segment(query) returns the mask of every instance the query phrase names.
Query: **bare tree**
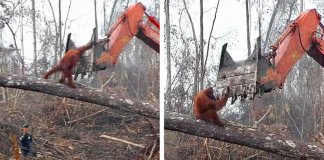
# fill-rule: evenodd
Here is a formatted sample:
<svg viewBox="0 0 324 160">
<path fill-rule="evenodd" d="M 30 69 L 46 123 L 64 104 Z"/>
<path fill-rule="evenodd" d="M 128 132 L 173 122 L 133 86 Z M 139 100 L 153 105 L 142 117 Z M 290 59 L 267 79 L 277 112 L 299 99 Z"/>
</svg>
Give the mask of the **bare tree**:
<svg viewBox="0 0 324 160">
<path fill-rule="evenodd" d="M 113 4 L 112 9 L 110 15 L 109 21 L 107 25 L 107 26 L 106 30 L 107 28 L 106 32 L 107 32 L 113 20 L 112 21 L 113 15 L 114 12 L 115 14 L 116 3 L 117 5 L 118 0 L 115 0 Z"/>
<path fill-rule="evenodd" d="M 1 87 L 2 93 L 3 102 L 6 104 L 8 102 L 7 89 L 3 87 Z M 0 49 L 1 49 L 5 48 L 3 47 L 3 43 L 2 36 L 3 28 L 0 27 Z M 4 68 L 5 59 L 4 61 L 2 58 L 0 65 L 0 72 L 1 74 L 5 73 Z M 4 54 L 3 52 L 1 53 Z M 2 55 L 4 56 L 6 55 Z"/>
<path fill-rule="evenodd" d="M 270 35 L 273 25 L 274 21 L 279 10 L 279 7 L 283 1 L 280 1 L 278 0 L 276 3 L 275 7 L 272 14 L 268 27 L 265 40 L 263 47 L 262 53 L 263 52 L 264 53 L 267 47 L 269 39 L 270 39 Z"/>
<path fill-rule="evenodd" d="M 20 49 L 20 54 L 23 59 L 24 57 L 24 4 L 22 0 L 20 2 L 20 16 L 19 14 L 20 24 L 21 24 L 20 27 L 20 33 L 21 31 L 20 35 L 21 33 L 20 40 L 21 44 Z M 23 74 L 23 71 L 22 72 Z"/>
<path fill-rule="evenodd" d="M 288 4 L 289 6 L 289 10 L 288 17 L 286 21 L 286 26 L 287 26 L 291 19 L 292 14 L 294 9 L 293 8 L 297 2 L 297 0 L 293 0 L 287 3 L 290 3 Z"/>
<path fill-rule="evenodd" d="M 247 43 L 248 53 L 248 57 L 251 53 L 251 49 L 250 34 L 250 1 L 246 0 L 248 1 L 245 1 L 246 15 L 246 19 L 247 25 L 246 23 L 247 31 Z"/>
<path fill-rule="evenodd" d="M 15 51 L 16 51 L 18 58 L 21 64 L 21 73 L 23 76 L 25 69 L 25 65 L 24 58 L 21 54 L 18 47 L 17 43 L 16 34 L 13 29 L 9 23 L 10 22 L 6 22 L 6 25 L 9 29 L 13 38 Z"/>
<path fill-rule="evenodd" d="M 59 7 L 58 5 L 59 11 L 59 19 L 58 26 L 59 24 L 58 28 L 59 32 L 58 30 L 59 34 L 59 58 L 63 57 L 62 56 L 63 47 L 62 40 L 62 26 L 61 11 L 61 0 L 59 0 Z"/>
<path fill-rule="evenodd" d="M 36 44 L 37 46 L 36 37 L 36 17 L 35 4 L 35 0 L 31 0 L 32 4 L 32 22 L 33 30 L 32 28 L 33 32 L 33 50 L 34 54 L 33 61 L 33 73 L 35 77 L 37 74 L 37 64 L 36 66 L 37 60 L 37 48 Z"/>
<path fill-rule="evenodd" d="M 204 64 L 204 72 L 203 76 L 205 76 L 206 68 L 207 61 L 209 53 L 210 46 L 210 42 L 212 37 L 212 34 L 214 27 L 217 15 L 219 5 L 220 1 L 221 0 L 218 0 L 216 8 L 214 15 L 214 17 L 211 30 L 209 36 L 207 44 L 207 49 L 206 56 Z"/>
<path fill-rule="evenodd" d="M 204 28 L 203 23 L 203 0 L 200 0 L 200 46 L 199 50 L 200 49 L 199 53 L 200 55 L 201 68 L 200 75 L 201 73 L 200 78 L 200 89 L 204 88 L 203 87 L 204 75 L 205 72 L 204 71 L 204 45 L 203 30 L 203 26 Z"/>
<path fill-rule="evenodd" d="M 193 22 L 190 14 L 188 10 L 187 4 L 186 4 L 185 0 L 183 0 L 183 3 L 185 7 L 185 10 L 188 16 L 191 26 L 193 36 L 193 40 L 195 45 L 196 56 L 195 63 L 195 67 L 194 82 L 193 91 L 193 95 L 197 93 L 198 87 L 199 71 L 199 60 L 200 60 L 198 48 L 199 48 L 198 43 L 196 36 L 196 34 Z"/>
<path fill-rule="evenodd" d="M 171 61 L 170 44 L 170 13 L 169 9 L 170 5 L 170 0 L 165 0 L 164 3 L 166 17 L 164 18 L 166 19 L 165 26 L 166 47 L 167 61 L 167 83 L 166 100 L 167 106 L 171 106 L 171 96 L 170 98 L 171 90 Z"/>
<path fill-rule="evenodd" d="M 63 48 L 63 44 L 62 42 L 65 36 L 66 29 L 67 25 L 67 21 L 69 16 L 72 0 L 69 1 L 69 4 L 66 17 L 65 20 L 63 33 L 62 30 L 62 19 L 61 4 L 61 0 L 59 0 L 59 18 L 57 23 L 56 18 L 53 6 L 50 0 L 48 0 L 48 2 L 50 6 L 54 23 L 55 27 L 55 35 L 54 56 L 54 64 L 56 64 L 58 60 L 58 58 L 61 58 L 62 56 Z"/>
<path fill-rule="evenodd" d="M 69 3 L 69 4 L 66 17 L 65 19 L 64 26 L 63 36 L 62 40 L 64 40 L 66 31 L 68 17 L 69 17 L 70 10 L 72 2 L 72 0 L 70 0 Z"/>
<path fill-rule="evenodd" d="M 304 11 L 304 0 L 300 0 L 300 12 Z"/>
<path fill-rule="evenodd" d="M 95 23 L 95 27 L 96 29 L 94 35 L 95 33 L 95 37 L 98 37 L 98 28 L 97 13 L 97 0 L 94 0 L 94 7 Z M 94 82 L 95 82 L 94 86 L 97 88 L 98 88 L 100 87 L 101 89 L 101 83 L 100 81 L 99 74 L 98 72 L 94 72 Z"/>
<path fill-rule="evenodd" d="M 103 29 L 101 30 L 103 33 L 103 34 L 107 31 L 105 31 L 107 28 L 107 26 L 106 13 L 107 15 L 106 10 L 106 0 L 103 0 L 103 18 L 104 20 L 103 25 Z"/>
<path fill-rule="evenodd" d="M 50 0 L 48 0 L 51 10 L 52 14 L 55 27 L 55 37 L 54 52 L 54 64 L 58 63 L 57 62 L 58 54 L 58 46 L 57 48 L 58 44 L 58 37 L 59 39 L 58 34 L 58 28 L 55 16 L 55 13 L 52 5 Z"/>
</svg>

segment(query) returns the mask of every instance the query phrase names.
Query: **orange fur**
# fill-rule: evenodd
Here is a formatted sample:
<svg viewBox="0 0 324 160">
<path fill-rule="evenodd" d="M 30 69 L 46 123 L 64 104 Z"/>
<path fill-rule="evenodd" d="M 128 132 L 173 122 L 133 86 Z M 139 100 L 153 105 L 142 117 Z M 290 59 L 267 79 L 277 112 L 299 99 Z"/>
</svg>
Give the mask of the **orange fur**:
<svg viewBox="0 0 324 160">
<path fill-rule="evenodd" d="M 62 83 L 64 82 L 67 77 L 68 81 L 68 85 L 73 88 L 77 87 L 74 84 L 72 79 L 73 69 L 77 64 L 79 62 L 81 54 L 87 50 L 91 48 L 92 48 L 93 44 L 91 42 L 91 44 L 83 46 L 73 49 L 68 50 L 65 54 L 60 61 L 58 65 L 55 66 L 49 71 L 44 74 L 44 79 L 48 79 L 49 76 L 57 72 L 62 72 L 59 82 Z"/>
<path fill-rule="evenodd" d="M 216 99 L 214 95 L 213 94 L 213 89 L 210 87 L 197 93 L 194 98 L 194 109 L 193 109 L 196 119 L 201 119 L 201 120 L 213 122 L 215 124 L 220 126 L 224 126 L 224 122 L 221 121 L 217 113 L 217 111 L 221 110 L 226 104 L 226 103 L 228 99 L 228 92 L 223 96 L 219 99 Z"/>
</svg>

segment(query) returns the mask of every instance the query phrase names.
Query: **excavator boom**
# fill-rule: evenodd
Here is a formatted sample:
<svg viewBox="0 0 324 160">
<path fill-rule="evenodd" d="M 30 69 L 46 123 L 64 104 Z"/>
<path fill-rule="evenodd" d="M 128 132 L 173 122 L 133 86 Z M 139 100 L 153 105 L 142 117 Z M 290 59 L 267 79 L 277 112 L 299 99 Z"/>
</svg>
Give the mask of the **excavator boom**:
<svg viewBox="0 0 324 160">
<path fill-rule="evenodd" d="M 240 62 L 234 62 L 233 60 L 226 50 L 227 45 L 224 45 L 221 53 L 220 66 L 217 81 L 217 88 L 222 89 L 228 86 L 232 89 L 230 95 L 234 97 L 240 96 L 244 98 L 248 97 L 253 98 L 256 94 L 260 94 L 271 91 L 277 88 L 282 88 L 289 73 L 297 62 L 301 59 L 304 54 L 306 53 L 322 66 L 324 67 L 324 43 L 323 34 L 324 26 L 320 23 L 321 15 L 314 9 L 302 13 L 293 21 L 291 22 L 271 47 L 271 51 L 265 54 L 261 54 L 261 45 L 260 38 L 258 38 L 256 46 L 253 53 L 246 61 Z"/>
<path fill-rule="evenodd" d="M 157 52 L 159 52 L 159 32 L 154 30 L 147 24 L 143 21 L 143 17 L 145 13 L 145 7 L 140 3 L 136 3 L 128 8 L 111 28 L 107 34 L 108 40 L 106 44 L 106 49 L 101 56 L 96 62 L 98 65 L 109 62 L 114 65 L 117 63 L 119 56 L 124 48 L 134 36 L 140 37 L 141 41 L 142 40 Z"/>
<path fill-rule="evenodd" d="M 133 37 L 137 37 L 159 54 L 159 45 L 160 41 L 159 28 L 159 22 L 152 16 L 145 12 L 145 8 L 143 4 L 139 2 L 134 4 L 130 6 L 126 9 L 112 26 L 106 34 L 107 38 L 99 41 L 96 34 L 97 32 L 95 27 L 92 37 L 89 43 L 94 40 L 95 44 L 93 49 L 87 51 L 81 56 L 79 65 L 75 68 L 75 80 L 80 73 L 83 76 L 90 72 L 106 69 L 108 65 L 115 65 L 118 61 L 118 59 L 123 50 L 128 44 Z M 66 46 L 66 50 L 74 47 L 74 43 L 70 39 L 69 35 Z M 144 14 L 148 18 L 144 19 Z"/>
</svg>

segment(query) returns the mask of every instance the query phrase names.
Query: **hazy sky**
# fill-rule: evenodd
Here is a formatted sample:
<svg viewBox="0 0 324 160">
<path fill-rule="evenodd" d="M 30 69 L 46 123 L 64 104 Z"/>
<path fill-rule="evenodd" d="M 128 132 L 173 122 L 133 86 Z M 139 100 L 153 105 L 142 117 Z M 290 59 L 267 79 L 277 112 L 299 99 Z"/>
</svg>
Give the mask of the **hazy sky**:
<svg viewBox="0 0 324 160">
<path fill-rule="evenodd" d="M 228 49 L 231 54 L 235 60 L 241 60 L 247 58 L 247 50 L 246 33 L 245 2 L 237 0 L 221 0 L 220 3 L 214 28 L 213 32 L 213 36 L 216 37 L 222 36 L 231 33 L 234 35 L 233 39 L 226 40 L 227 43 L 229 43 Z M 208 40 L 209 33 L 211 28 L 215 10 L 217 4 L 217 0 L 204 0 L 204 36 L 205 40 Z M 195 25 L 197 36 L 199 35 L 199 1 L 195 0 L 192 0 L 190 5 L 188 6 Z M 251 45 L 254 46 L 255 41 L 258 36 L 257 26 L 257 22 L 258 18 L 256 8 L 252 6 L 251 15 Z M 307 2 L 304 9 L 307 10 L 315 7 L 316 6 L 308 2 Z M 262 17 L 265 19 L 265 27 L 270 19 L 270 15 L 266 17 Z M 292 19 L 294 19 L 298 16 L 293 14 Z M 220 50 L 215 51 L 214 55 L 215 54 L 220 53 Z M 223 43 L 220 43 L 219 46 L 223 45 Z M 231 43 L 236 44 L 231 46 Z"/>
<path fill-rule="evenodd" d="M 72 0 L 69 16 L 67 23 L 68 25 L 66 28 L 66 36 L 68 33 L 72 33 L 72 38 L 78 46 L 86 43 L 91 39 L 92 30 L 95 26 L 94 5 L 94 0 Z M 33 60 L 33 41 L 32 36 L 31 21 L 24 29 L 24 43 L 25 57 L 28 63 Z M 48 21 L 53 19 L 53 18 L 48 1 L 44 0 L 45 3 L 40 3 L 44 1 L 36 1 L 36 8 L 42 15 L 46 15 Z M 100 33 L 104 21 L 108 21 L 108 19 L 104 20 L 103 15 L 103 0 L 97 0 L 97 12 L 99 31 L 99 38 L 106 36 Z M 6 26 L 3 33 L 3 42 L 6 47 L 13 43 L 12 36 Z M 62 18 L 63 24 L 65 21 L 65 17 L 66 17 L 69 4 L 69 0 L 62 0 Z M 55 11 L 56 21 L 58 21 L 58 0 L 51 0 L 53 7 Z M 106 5 L 107 6 L 106 11 L 109 17 L 113 3 L 113 0 L 109 0 Z M 146 6 L 152 6 L 156 0 L 143 0 L 142 3 Z M 20 33 L 18 28 L 17 37 L 17 43 L 20 48 Z M 129 0 L 129 5 L 134 4 L 135 0 Z M 30 1 L 26 1 L 24 5 L 31 5 Z M 17 29 L 17 26 L 13 25 L 13 29 Z M 64 44 L 66 40 L 64 38 L 63 42 Z M 38 41 L 38 50 L 40 45 Z M 44 26 L 37 26 L 38 27 L 46 27 Z M 63 33 L 63 27 L 62 30 Z"/>
<path fill-rule="evenodd" d="M 233 0 L 221 0 L 213 33 L 213 37 L 218 37 L 228 33 L 232 33 L 231 39 L 227 39 L 217 43 L 217 49 L 211 51 L 211 55 L 213 55 L 213 61 L 218 61 L 218 56 L 220 53 L 220 48 L 223 43 L 228 42 L 230 47 L 228 49 L 234 59 L 237 60 L 245 59 L 247 54 L 246 39 L 246 31 L 245 8 L 243 1 Z M 95 25 L 94 22 L 94 4 L 93 0 L 72 0 L 66 35 L 72 31 L 72 38 L 78 46 L 87 43 L 91 37 L 92 31 Z M 215 0 L 204 0 L 204 34 L 205 40 L 207 40 L 210 30 L 217 1 Z M 27 62 L 31 62 L 33 53 L 32 42 L 32 37 L 31 22 L 24 28 L 24 43 L 25 57 Z M 199 37 L 199 1 L 195 0 L 189 0 L 190 4 L 188 6 L 194 22 L 197 35 Z M 36 1 L 36 9 L 40 11 L 41 14 L 45 14 L 48 19 L 53 19 L 47 0 L 43 1 Z M 103 20 L 103 0 L 97 0 L 97 11 L 99 30 L 99 37 L 105 36 L 100 32 L 103 22 L 109 19 Z M 256 37 L 258 36 L 255 27 L 257 19 L 257 14 L 255 8 L 252 8 L 252 21 L 251 44 L 254 45 Z M 13 43 L 12 36 L 6 27 L 3 34 L 4 45 L 7 46 Z M 62 0 L 62 19 L 64 23 L 69 2 L 68 0 Z M 163 51 L 164 47 L 161 47 L 161 61 L 162 67 L 161 74 L 164 74 L 165 64 L 166 59 L 164 57 Z M 171 21 L 178 21 L 178 12 L 171 9 Z M 56 20 L 58 20 L 58 12 L 57 8 L 58 4 L 58 0 L 51 0 L 56 13 Z M 152 6 L 156 0 L 143 0 L 142 3 L 146 6 Z M 110 0 L 107 5 L 107 13 L 110 14 L 112 4 L 112 0 Z M 305 10 L 316 7 L 308 2 L 305 5 Z M 164 13 L 162 12 L 161 21 L 161 31 L 163 30 Z M 18 29 L 17 36 L 18 46 L 20 46 L 20 34 Z M 130 0 L 130 4 L 134 4 L 135 0 Z M 26 1 L 26 5 L 30 5 L 30 1 Z M 161 7 L 160 11 L 165 11 Z M 269 19 L 269 17 L 264 17 L 265 19 Z M 17 26 L 12 26 L 16 29 L 17 29 Z M 159 5 L 163 7 L 163 3 Z M 62 43 L 66 43 L 64 39 Z M 38 43 L 38 48 L 41 46 Z M 296 14 L 292 17 L 295 18 Z"/>
<path fill-rule="evenodd" d="M 229 51 L 236 60 L 243 59 L 246 57 L 247 50 L 246 43 L 246 30 L 245 9 L 244 2 L 236 0 L 221 0 L 213 34 L 216 37 L 224 35 L 230 32 L 234 35 L 233 39 L 228 42 L 236 45 L 229 45 Z M 72 0 L 71 8 L 70 10 L 66 34 L 72 32 L 72 39 L 75 40 L 77 45 L 81 45 L 87 43 L 91 37 L 92 31 L 95 25 L 94 22 L 94 4 L 93 0 Z M 204 28 L 205 39 L 207 39 L 211 28 L 213 16 L 217 2 L 214 0 L 204 0 L 204 9 L 205 13 L 204 20 Z M 27 61 L 31 61 L 33 52 L 32 43 L 32 35 L 31 24 L 27 24 L 28 26 L 24 28 L 24 38 L 25 54 Z M 191 0 L 190 2 L 189 9 L 192 15 L 197 34 L 199 34 L 199 1 Z M 42 3 L 38 3 L 42 1 L 36 1 L 36 9 L 40 11 L 41 14 L 45 14 L 48 18 L 46 19 L 52 19 L 52 15 L 47 0 Z M 99 30 L 99 32 L 104 21 L 103 16 L 103 4 L 102 0 L 97 0 L 97 11 Z M 257 20 L 255 8 L 252 8 L 252 23 L 251 42 L 253 46 L 258 32 L 252 29 Z M 3 35 L 4 45 L 7 46 L 12 43 L 12 37 L 8 29 L 5 27 Z M 64 23 L 67 12 L 69 3 L 68 0 L 62 0 L 62 19 Z M 57 5 L 58 1 L 52 0 L 52 3 L 56 13 L 56 20 L 58 20 L 58 14 Z M 156 0 L 143 0 L 142 3 L 147 6 L 153 5 Z M 107 13 L 110 13 L 112 5 L 112 0 L 107 3 Z M 307 3 L 305 5 L 305 9 L 314 8 L 314 5 Z M 20 47 L 20 34 L 18 29 L 17 36 L 18 44 Z M 177 11 L 171 9 L 171 12 L 177 14 Z M 130 5 L 136 1 L 134 0 L 130 0 Z M 99 37 L 103 37 L 105 35 L 99 33 Z M 177 21 L 176 15 L 171 17 L 175 17 L 173 20 Z M 28 0 L 24 4 L 30 5 Z M 14 29 L 18 27 L 15 25 Z M 234 53 L 241 53 L 239 54 L 232 54 Z M 213 51 L 218 53 L 219 51 Z"/>
</svg>

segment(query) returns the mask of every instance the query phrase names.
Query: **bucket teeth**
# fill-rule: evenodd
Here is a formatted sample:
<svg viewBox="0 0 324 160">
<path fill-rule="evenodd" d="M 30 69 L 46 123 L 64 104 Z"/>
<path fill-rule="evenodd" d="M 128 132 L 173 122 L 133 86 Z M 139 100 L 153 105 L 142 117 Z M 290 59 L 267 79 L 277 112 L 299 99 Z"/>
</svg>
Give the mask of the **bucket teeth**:
<svg viewBox="0 0 324 160">
<path fill-rule="evenodd" d="M 218 75 L 217 77 L 216 88 L 219 91 L 227 87 L 230 87 L 230 95 L 232 98 L 232 104 L 236 101 L 239 96 L 241 100 L 248 99 L 253 99 L 258 90 L 257 86 L 258 70 L 258 63 L 261 56 L 260 51 L 260 38 L 258 38 L 258 42 L 252 54 L 247 60 L 243 61 L 234 62 L 233 58 L 230 55 L 227 50 L 227 44 L 224 44 L 222 48 Z"/>
</svg>

